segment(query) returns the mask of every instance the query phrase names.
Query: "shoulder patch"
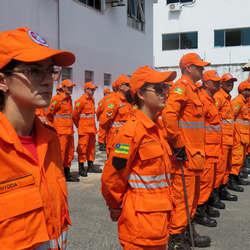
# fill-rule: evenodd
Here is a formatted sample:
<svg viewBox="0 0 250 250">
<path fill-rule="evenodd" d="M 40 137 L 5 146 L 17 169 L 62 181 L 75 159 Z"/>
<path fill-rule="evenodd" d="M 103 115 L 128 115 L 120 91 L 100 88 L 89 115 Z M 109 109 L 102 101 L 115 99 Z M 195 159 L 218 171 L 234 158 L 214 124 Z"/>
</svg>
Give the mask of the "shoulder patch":
<svg viewBox="0 0 250 250">
<path fill-rule="evenodd" d="M 108 108 L 112 109 L 113 107 L 114 109 L 114 104 L 110 103 L 112 104 L 108 104 Z"/>
<path fill-rule="evenodd" d="M 242 107 L 241 106 L 240 104 L 236 104 L 235 106 L 234 104 L 234 109 L 237 110 L 238 110 Z"/>
<path fill-rule="evenodd" d="M 57 103 L 57 101 L 55 100 L 51 103 L 54 105 L 58 104 Z"/>
<path fill-rule="evenodd" d="M 117 157 L 113 157 L 112 159 L 112 163 L 113 167 L 117 170 L 120 170 L 126 167 L 127 161 L 127 159 Z"/>
<path fill-rule="evenodd" d="M 128 144 L 117 143 L 115 146 L 115 150 L 114 152 L 119 154 L 123 154 L 127 155 L 129 153 L 130 145 Z"/>
<path fill-rule="evenodd" d="M 182 95 L 184 93 L 184 89 L 180 88 L 181 87 L 177 87 L 173 90 L 173 94 L 174 93 Z"/>
<path fill-rule="evenodd" d="M 80 102 L 77 102 L 76 105 L 76 107 L 79 107 L 80 106 Z"/>
</svg>

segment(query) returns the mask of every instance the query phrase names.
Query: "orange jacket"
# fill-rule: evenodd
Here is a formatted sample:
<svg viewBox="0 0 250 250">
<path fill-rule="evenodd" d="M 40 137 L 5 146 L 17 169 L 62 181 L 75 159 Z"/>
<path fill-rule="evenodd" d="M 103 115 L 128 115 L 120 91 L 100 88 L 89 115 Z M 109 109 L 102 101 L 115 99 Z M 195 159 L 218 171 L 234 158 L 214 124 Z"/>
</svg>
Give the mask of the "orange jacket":
<svg viewBox="0 0 250 250">
<path fill-rule="evenodd" d="M 235 122 L 234 131 L 234 136 L 235 142 L 233 143 L 237 143 L 240 142 L 244 144 L 249 144 L 249 122 L 248 103 L 247 101 L 242 94 L 239 94 L 237 97 L 232 100 L 232 102 L 231 102 L 234 114 L 234 124 Z"/>
<path fill-rule="evenodd" d="M 100 116 L 99 119 L 100 126 L 101 126 L 106 129 L 107 132 L 111 129 L 109 128 L 114 128 L 116 129 L 122 126 L 126 120 L 127 121 L 131 116 L 132 110 L 132 105 L 126 101 L 126 99 L 121 93 L 117 92 L 113 94 L 112 94 L 108 100 L 109 101 L 105 101 L 103 111 Z"/>
<path fill-rule="evenodd" d="M 167 130 L 167 137 L 170 144 L 174 147 L 181 147 L 185 145 L 187 155 L 188 159 L 184 165 L 185 174 L 197 174 L 203 169 L 205 153 L 204 150 L 204 142 L 205 138 L 204 127 L 204 119 L 203 106 L 199 98 L 198 93 L 198 86 L 188 77 L 183 75 L 174 85 L 167 100 L 167 104 L 163 111 L 162 115 L 164 124 Z M 180 173 L 181 170 L 178 168 L 173 171 Z"/>
<path fill-rule="evenodd" d="M 99 120 L 99 118 L 103 111 L 105 107 L 105 102 L 109 101 L 112 96 L 114 93 L 115 92 L 111 92 L 111 93 L 103 97 L 99 102 L 97 107 L 96 114 L 97 120 Z"/>
<path fill-rule="evenodd" d="M 49 105 L 47 116 L 49 121 L 51 121 L 58 134 L 73 134 L 73 130 L 72 109 L 72 101 L 71 97 L 67 95 L 63 92 L 61 92 L 52 98 L 50 106 Z"/>
<path fill-rule="evenodd" d="M 219 112 L 220 117 L 222 124 L 222 144 L 225 145 L 232 146 L 233 144 L 234 123 L 234 117 L 232 108 L 230 100 L 231 100 L 231 96 L 228 94 L 221 88 L 218 92 L 215 93 L 214 97 L 216 106 Z"/>
<path fill-rule="evenodd" d="M 67 227 L 70 222 L 67 200 L 67 190 L 61 162 L 59 143 L 54 129 L 41 123 L 37 118 L 35 122 L 35 137 L 37 148 L 38 162 L 34 159 L 32 154 L 22 146 L 19 138 L 14 129 L 7 119 L 4 114 L 0 113 L 0 139 L 1 143 L 0 152 L 0 163 L 1 167 L 0 182 L 0 202 L 1 206 L 0 221 L 0 244 L 4 250 L 23 249 L 30 249 L 46 241 L 51 240 L 57 239 Z M 58 243 L 54 240 L 54 244 Z"/>
<path fill-rule="evenodd" d="M 152 246 L 166 244 L 168 233 L 167 225 L 169 213 L 172 208 L 172 201 L 170 195 L 170 174 L 171 164 L 169 159 L 170 149 L 167 143 L 160 135 L 156 124 L 146 116 L 140 110 L 136 110 L 135 117 L 129 120 L 118 133 L 116 137 L 108 159 L 105 165 L 102 177 L 102 193 L 106 201 L 108 207 L 115 208 L 122 208 L 122 212 L 118 222 L 118 228 L 120 240 L 131 242 L 135 244 Z"/>
<path fill-rule="evenodd" d="M 83 94 L 79 99 L 75 101 L 75 104 L 73 112 L 73 119 L 74 123 L 78 129 L 78 134 L 81 135 L 88 133 L 96 133 L 95 116 L 95 105 L 93 97 L 91 97 L 87 94 Z"/>
<path fill-rule="evenodd" d="M 215 104 L 215 101 L 213 97 L 209 96 L 207 92 L 202 88 L 199 92 L 199 96 L 202 103 L 203 103 L 205 119 L 205 155 L 209 157 L 213 157 L 218 158 L 221 152 L 222 136 L 221 124 L 218 110 Z"/>
</svg>

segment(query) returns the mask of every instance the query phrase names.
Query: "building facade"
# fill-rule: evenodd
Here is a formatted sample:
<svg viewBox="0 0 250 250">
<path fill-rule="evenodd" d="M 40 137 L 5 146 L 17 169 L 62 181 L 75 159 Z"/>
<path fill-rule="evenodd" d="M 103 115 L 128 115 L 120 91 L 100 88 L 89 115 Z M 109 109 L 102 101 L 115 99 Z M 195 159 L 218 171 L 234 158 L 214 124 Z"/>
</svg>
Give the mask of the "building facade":
<svg viewBox="0 0 250 250">
<path fill-rule="evenodd" d="M 146 64 L 153 65 L 153 4 L 154 0 L 44 0 L 24 0 L 20 1 L 12 0 L 1 0 L 0 7 L 0 30 L 4 30 L 24 26 L 28 26 L 46 39 L 51 46 L 72 51 L 76 54 L 77 58 L 76 63 L 70 68 L 63 69 L 63 78 L 71 78 L 77 85 L 73 92 L 73 99 L 78 98 L 82 93 L 81 87 L 85 81 L 93 80 L 99 87 L 95 96 L 98 100 L 102 97 L 102 90 L 105 85 L 109 86 L 116 77 L 121 73 L 130 74 L 139 66 Z"/>
<path fill-rule="evenodd" d="M 226 72 L 230 72 L 239 79 L 238 83 L 248 77 L 248 73 L 242 71 L 242 66 L 250 60 L 250 21 L 249 17 L 250 1 L 240 0 L 159 0 L 154 6 L 154 63 L 156 67 L 163 69 L 173 68 L 178 70 L 178 63 L 181 56 L 188 52 L 198 52 L 202 58 L 212 63 L 211 67 L 217 70 L 219 74 Z M 232 93 L 233 96 L 237 94 L 237 83 Z"/>
</svg>

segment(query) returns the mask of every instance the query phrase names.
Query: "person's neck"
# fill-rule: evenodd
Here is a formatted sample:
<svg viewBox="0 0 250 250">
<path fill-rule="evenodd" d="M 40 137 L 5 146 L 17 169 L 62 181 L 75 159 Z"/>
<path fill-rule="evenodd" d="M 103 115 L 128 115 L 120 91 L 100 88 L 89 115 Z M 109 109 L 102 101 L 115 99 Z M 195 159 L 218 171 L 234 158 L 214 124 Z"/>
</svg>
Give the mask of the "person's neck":
<svg viewBox="0 0 250 250">
<path fill-rule="evenodd" d="M 205 88 L 204 89 L 210 97 L 213 97 L 213 94 L 209 89 Z"/>
<path fill-rule="evenodd" d="M 148 117 L 153 121 L 157 120 L 156 119 L 156 116 L 158 112 L 154 112 L 147 107 L 146 106 L 142 106 L 144 107 L 141 107 L 141 111 Z"/>
<path fill-rule="evenodd" d="M 18 135 L 23 136 L 28 136 L 32 134 L 35 116 L 35 112 L 34 108 L 33 110 L 29 108 L 24 109 L 20 109 L 16 103 L 10 98 L 7 98 L 5 104 L 5 108 L 4 106 L 3 112 L 16 131 Z"/>
<path fill-rule="evenodd" d="M 186 73 L 182 74 L 187 77 L 194 83 L 198 82 L 196 80 L 196 79 L 193 78 L 191 74 Z"/>
</svg>

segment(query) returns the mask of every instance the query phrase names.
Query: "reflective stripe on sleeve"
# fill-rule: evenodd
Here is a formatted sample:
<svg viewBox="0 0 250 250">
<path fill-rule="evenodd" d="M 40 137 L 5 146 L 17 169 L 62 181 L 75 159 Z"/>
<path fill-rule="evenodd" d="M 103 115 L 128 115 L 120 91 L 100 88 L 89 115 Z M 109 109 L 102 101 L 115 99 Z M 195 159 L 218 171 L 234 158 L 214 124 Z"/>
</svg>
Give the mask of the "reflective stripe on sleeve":
<svg viewBox="0 0 250 250">
<path fill-rule="evenodd" d="M 205 125 L 203 121 L 186 121 L 180 120 L 179 123 L 179 128 L 189 129 L 193 129 L 204 128 Z"/>
</svg>

